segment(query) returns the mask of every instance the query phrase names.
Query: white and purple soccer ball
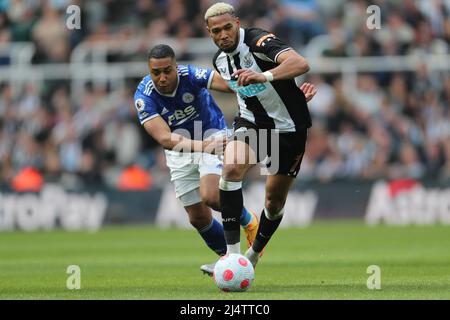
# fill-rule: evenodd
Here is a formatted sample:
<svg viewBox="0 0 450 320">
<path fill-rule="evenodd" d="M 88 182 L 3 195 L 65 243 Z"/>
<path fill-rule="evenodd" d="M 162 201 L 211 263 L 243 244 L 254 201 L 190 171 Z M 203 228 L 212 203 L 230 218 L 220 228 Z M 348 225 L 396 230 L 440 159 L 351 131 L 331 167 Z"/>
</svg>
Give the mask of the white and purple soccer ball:
<svg viewBox="0 0 450 320">
<path fill-rule="evenodd" d="M 254 279 L 254 268 L 248 258 L 240 254 L 227 254 L 219 259 L 215 265 L 213 276 L 213 278 L 217 286 L 222 290 L 228 292 L 242 292 L 249 289 Z"/>
</svg>

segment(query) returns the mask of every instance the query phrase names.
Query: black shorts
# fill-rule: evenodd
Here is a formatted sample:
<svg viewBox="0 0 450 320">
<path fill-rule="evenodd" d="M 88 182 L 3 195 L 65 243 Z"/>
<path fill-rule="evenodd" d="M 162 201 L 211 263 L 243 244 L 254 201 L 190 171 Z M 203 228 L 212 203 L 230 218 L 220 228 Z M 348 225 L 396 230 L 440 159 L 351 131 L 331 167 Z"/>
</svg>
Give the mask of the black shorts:
<svg viewBox="0 0 450 320">
<path fill-rule="evenodd" d="M 242 141 L 248 144 L 256 154 L 257 158 L 257 162 L 264 164 L 267 169 L 269 175 L 285 175 L 295 178 L 298 174 L 305 150 L 307 135 L 307 129 L 302 129 L 295 132 L 280 132 L 274 129 L 260 129 L 254 124 L 242 118 L 236 118 L 234 125 L 234 132 L 230 140 Z"/>
</svg>

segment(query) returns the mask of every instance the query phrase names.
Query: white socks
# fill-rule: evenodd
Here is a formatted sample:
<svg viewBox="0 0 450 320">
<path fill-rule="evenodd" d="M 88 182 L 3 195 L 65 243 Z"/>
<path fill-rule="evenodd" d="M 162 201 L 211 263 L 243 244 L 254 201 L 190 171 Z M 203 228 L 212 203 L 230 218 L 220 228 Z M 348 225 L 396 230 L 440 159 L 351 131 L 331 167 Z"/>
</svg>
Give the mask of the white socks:
<svg viewBox="0 0 450 320">
<path fill-rule="evenodd" d="M 284 213 L 284 206 L 278 213 L 273 215 L 266 209 L 268 208 L 264 208 L 264 212 L 267 219 L 272 220 L 270 221 L 276 220 L 282 217 Z"/>
<path fill-rule="evenodd" d="M 219 189 L 225 191 L 233 191 L 237 190 L 242 189 L 242 181 L 235 182 L 231 181 L 227 181 L 221 177 L 219 181 Z"/>
<path fill-rule="evenodd" d="M 238 242 L 238 243 L 230 245 L 227 244 L 227 254 L 230 254 L 235 253 L 240 254 L 240 242 Z"/>
</svg>

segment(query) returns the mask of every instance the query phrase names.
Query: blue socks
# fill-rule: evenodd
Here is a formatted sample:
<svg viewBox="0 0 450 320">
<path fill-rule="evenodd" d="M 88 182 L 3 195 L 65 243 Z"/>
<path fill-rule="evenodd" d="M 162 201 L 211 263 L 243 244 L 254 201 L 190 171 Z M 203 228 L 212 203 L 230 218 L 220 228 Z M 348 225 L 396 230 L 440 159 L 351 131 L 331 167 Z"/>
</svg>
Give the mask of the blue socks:
<svg viewBox="0 0 450 320">
<path fill-rule="evenodd" d="M 217 220 L 213 218 L 211 224 L 199 230 L 198 231 L 201 236 L 204 240 L 208 247 L 219 255 L 223 255 L 227 253 L 227 248 L 224 235 L 224 230 L 222 225 Z M 241 214 L 240 219 L 240 225 L 244 227 L 248 225 L 251 222 L 252 216 L 244 207 Z"/>
<path fill-rule="evenodd" d="M 240 219 L 240 224 L 242 227 L 246 227 L 251 221 L 252 219 L 252 215 L 249 213 L 245 207 L 243 207 L 243 208 Z"/>
<path fill-rule="evenodd" d="M 223 255 L 226 254 L 227 250 L 224 234 L 223 226 L 215 219 L 213 217 L 211 224 L 197 231 L 202 237 L 209 248 L 210 248 L 219 255 Z"/>
</svg>

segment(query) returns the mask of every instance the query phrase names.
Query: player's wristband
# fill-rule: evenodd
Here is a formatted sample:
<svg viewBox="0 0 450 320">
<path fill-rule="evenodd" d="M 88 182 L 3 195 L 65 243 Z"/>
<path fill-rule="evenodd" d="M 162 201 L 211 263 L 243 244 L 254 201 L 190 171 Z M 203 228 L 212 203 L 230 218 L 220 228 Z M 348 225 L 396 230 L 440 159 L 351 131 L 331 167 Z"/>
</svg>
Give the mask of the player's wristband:
<svg viewBox="0 0 450 320">
<path fill-rule="evenodd" d="M 267 82 L 271 82 L 275 79 L 274 78 L 273 74 L 269 71 L 266 71 L 262 73 L 265 77 Z"/>
</svg>

